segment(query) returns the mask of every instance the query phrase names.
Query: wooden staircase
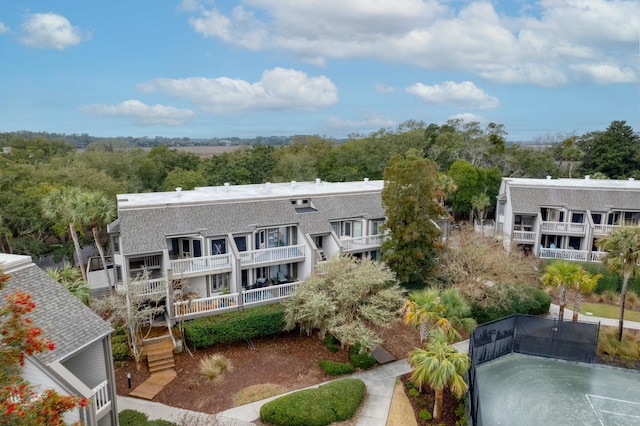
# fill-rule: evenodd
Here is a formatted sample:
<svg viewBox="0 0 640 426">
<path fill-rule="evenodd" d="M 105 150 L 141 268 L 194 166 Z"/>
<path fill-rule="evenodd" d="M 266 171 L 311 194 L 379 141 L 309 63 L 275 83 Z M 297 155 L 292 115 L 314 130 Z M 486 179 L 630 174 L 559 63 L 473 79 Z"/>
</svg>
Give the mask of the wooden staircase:
<svg viewBox="0 0 640 426">
<path fill-rule="evenodd" d="M 174 352 L 173 354 L 174 346 L 171 337 L 167 336 L 162 338 L 155 338 L 152 340 L 145 341 L 143 347 L 143 351 L 147 358 L 149 372 L 153 374 L 154 373 L 169 369 L 174 369 L 175 365 Z"/>
</svg>

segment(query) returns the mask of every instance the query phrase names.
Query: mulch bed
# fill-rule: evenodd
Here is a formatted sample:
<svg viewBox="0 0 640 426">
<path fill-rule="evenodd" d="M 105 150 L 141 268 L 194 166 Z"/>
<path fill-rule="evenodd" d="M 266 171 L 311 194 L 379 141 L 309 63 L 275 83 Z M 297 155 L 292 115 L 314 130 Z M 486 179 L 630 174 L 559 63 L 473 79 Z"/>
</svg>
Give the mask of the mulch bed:
<svg viewBox="0 0 640 426">
<path fill-rule="evenodd" d="M 423 387 L 422 392 L 417 396 L 413 396 L 410 391 L 411 387 L 407 387 L 411 373 L 398 377 L 405 387 L 405 392 L 412 406 L 416 420 L 419 426 L 431 426 L 436 425 L 455 426 L 460 417 L 455 413 L 461 402 L 446 388 L 443 393 L 443 401 L 442 414 L 440 420 L 425 420 L 421 418 L 421 411 L 427 410 L 431 415 L 433 412 L 435 397 L 435 393 L 430 387 Z"/>
</svg>

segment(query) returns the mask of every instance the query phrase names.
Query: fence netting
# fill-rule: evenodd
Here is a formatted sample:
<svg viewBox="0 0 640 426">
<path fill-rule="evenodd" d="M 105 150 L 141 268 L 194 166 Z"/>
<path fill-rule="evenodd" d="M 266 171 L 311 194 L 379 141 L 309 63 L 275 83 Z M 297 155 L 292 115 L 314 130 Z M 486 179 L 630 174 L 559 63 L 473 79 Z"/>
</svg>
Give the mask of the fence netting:
<svg viewBox="0 0 640 426">
<path fill-rule="evenodd" d="M 561 321 L 555 319 L 515 314 L 510 316 L 478 326 L 471 335 L 469 346 L 469 354 L 471 361 L 471 367 L 468 374 L 470 405 L 470 413 L 473 425 L 482 426 L 480 395 L 476 380 L 476 368 L 482 364 L 512 353 L 516 353 L 560 359 L 570 361 L 590 363 L 595 362 L 598 342 L 599 324 L 577 322 Z"/>
</svg>

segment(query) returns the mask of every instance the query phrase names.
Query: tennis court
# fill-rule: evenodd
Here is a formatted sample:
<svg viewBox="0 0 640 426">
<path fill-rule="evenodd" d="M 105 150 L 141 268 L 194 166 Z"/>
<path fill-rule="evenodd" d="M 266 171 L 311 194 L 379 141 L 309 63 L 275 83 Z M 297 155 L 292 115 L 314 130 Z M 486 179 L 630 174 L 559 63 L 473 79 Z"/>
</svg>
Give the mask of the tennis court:
<svg viewBox="0 0 640 426">
<path fill-rule="evenodd" d="M 580 363 L 513 353 L 480 365 L 475 369 L 481 407 L 480 424 L 486 425 L 551 426 L 579 425 L 612 426 L 640 425 L 640 372 L 592 364 Z"/>
</svg>

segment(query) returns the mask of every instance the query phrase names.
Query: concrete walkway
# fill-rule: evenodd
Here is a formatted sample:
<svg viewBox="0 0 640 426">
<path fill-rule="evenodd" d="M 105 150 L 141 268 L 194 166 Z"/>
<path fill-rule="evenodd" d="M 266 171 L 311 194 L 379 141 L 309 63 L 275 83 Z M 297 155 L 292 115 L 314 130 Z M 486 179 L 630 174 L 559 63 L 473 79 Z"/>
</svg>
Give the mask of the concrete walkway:
<svg viewBox="0 0 640 426">
<path fill-rule="evenodd" d="M 164 419 L 185 424 L 202 425 L 245 426 L 253 425 L 253 421 L 259 418 L 260 409 L 263 404 L 281 396 L 274 397 L 237 407 L 221 412 L 216 415 L 196 412 L 180 409 L 149 401 L 128 397 L 118 396 L 118 410 L 133 409 L 149 414 L 149 419 Z M 352 376 L 364 380 L 366 387 L 366 393 L 364 402 L 357 421 L 357 426 L 386 426 L 390 407 L 397 377 L 412 371 L 406 359 L 378 366 L 373 369 L 357 373 Z M 617 327 L 618 319 L 601 318 L 579 314 L 579 321 L 595 323 L 599 322 L 603 325 Z M 469 340 L 465 340 L 452 345 L 462 352 L 468 352 Z M 624 320 L 624 328 L 640 330 L 640 322 Z M 557 318 L 560 306 L 552 304 L 548 316 Z M 573 312 L 565 307 L 564 320 L 571 320 Z"/>
</svg>

